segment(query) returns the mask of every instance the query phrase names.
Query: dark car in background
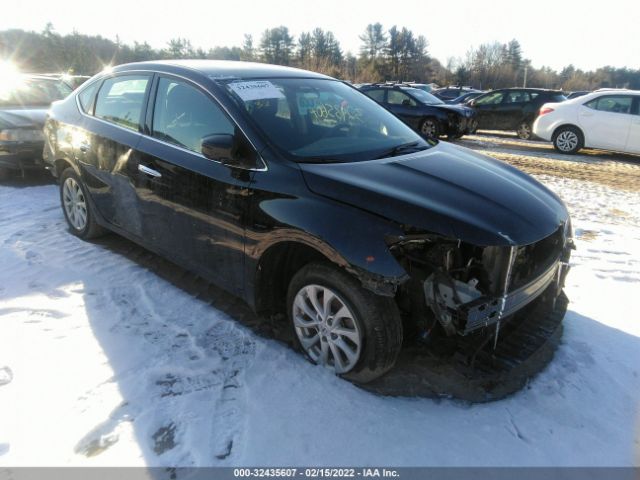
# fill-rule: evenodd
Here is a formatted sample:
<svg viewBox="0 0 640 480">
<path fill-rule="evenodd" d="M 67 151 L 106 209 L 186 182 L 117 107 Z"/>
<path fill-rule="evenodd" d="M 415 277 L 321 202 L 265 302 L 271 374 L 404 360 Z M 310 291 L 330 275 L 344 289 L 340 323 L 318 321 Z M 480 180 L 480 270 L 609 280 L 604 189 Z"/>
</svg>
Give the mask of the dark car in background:
<svg viewBox="0 0 640 480">
<path fill-rule="evenodd" d="M 242 62 L 184 60 L 123 65 L 96 76 L 62 102 L 55 102 L 47 119 L 45 157 L 59 181 L 61 205 L 71 233 L 87 240 L 107 230 L 114 231 L 192 270 L 248 302 L 258 312 L 285 312 L 297 345 L 308 357 L 350 380 L 364 383 L 379 377 L 394 365 L 402 344 L 427 337 L 445 349 L 472 337 L 485 345 L 511 341 L 509 334 L 527 305 L 547 305 L 552 312 L 562 288 L 571 240 L 570 215 L 560 199 L 536 180 L 503 163 L 459 147 L 420 136 L 390 112 L 345 83 L 317 73 L 271 65 Z"/>
<path fill-rule="evenodd" d="M 455 98 L 450 100 L 446 100 L 445 103 L 450 104 L 461 104 L 465 105 L 471 102 L 472 100 L 485 93 L 484 91 L 473 91 L 471 92 L 467 92 Z"/>
<path fill-rule="evenodd" d="M 515 131 L 520 139 L 532 139 L 532 125 L 538 114 L 541 106 L 546 103 L 555 103 L 567 100 L 562 91 L 532 88 L 510 88 L 490 91 L 472 100 L 469 104 L 477 113 L 478 129 Z"/>
<path fill-rule="evenodd" d="M 473 88 L 468 86 L 451 86 L 447 87 L 444 87 L 437 89 L 432 90 L 431 93 L 438 98 L 444 101 L 452 100 L 464 94 L 478 92 L 482 93 L 482 91 Z"/>
<path fill-rule="evenodd" d="M 435 138 L 442 135 L 446 135 L 450 138 L 459 138 L 465 134 L 472 133 L 476 128 L 475 113 L 472 109 L 462 106 L 447 105 L 443 101 L 424 91 L 401 84 L 371 84 L 360 88 L 362 92 L 388 109 L 421 134 Z"/>
<path fill-rule="evenodd" d="M 67 84 L 58 79 L 39 75 L 16 74 L 3 76 L 0 80 L 0 178 L 6 177 L 11 171 L 19 171 L 23 173 L 29 169 L 45 168 L 42 158 L 44 143 L 43 129 L 46 113 L 53 101 L 60 100 L 66 97 L 72 90 Z"/>
<path fill-rule="evenodd" d="M 583 96 L 592 92 L 587 90 L 583 90 L 581 91 L 574 91 L 570 92 L 567 96 L 567 99 L 571 99 Z"/>
</svg>

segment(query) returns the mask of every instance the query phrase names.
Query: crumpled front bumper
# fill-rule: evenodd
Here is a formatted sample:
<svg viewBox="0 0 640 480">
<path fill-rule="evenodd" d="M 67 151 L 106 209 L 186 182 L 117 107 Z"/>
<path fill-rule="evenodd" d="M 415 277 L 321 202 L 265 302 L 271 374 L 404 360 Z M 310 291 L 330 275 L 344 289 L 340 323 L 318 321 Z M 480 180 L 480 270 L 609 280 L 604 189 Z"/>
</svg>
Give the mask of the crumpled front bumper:
<svg viewBox="0 0 640 480">
<path fill-rule="evenodd" d="M 482 297 L 460 306 L 456 312 L 458 325 L 462 325 L 463 336 L 482 327 L 489 326 L 496 323 L 502 319 L 514 314 L 539 297 L 550 285 L 555 284 L 556 296 L 560 294 L 564 284 L 564 280 L 569 270 L 569 264 L 559 259 L 538 277 L 526 284 L 500 297 Z"/>
</svg>

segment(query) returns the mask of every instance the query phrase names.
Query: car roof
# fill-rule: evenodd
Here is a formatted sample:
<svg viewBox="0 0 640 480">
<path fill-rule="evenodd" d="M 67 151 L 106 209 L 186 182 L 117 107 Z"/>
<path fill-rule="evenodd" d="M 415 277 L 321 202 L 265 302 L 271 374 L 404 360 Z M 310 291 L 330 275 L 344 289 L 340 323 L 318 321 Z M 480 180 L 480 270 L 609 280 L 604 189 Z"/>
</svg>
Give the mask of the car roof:
<svg viewBox="0 0 640 480">
<path fill-rule="evenodd" d="M 46 80 L 51 81 L 59 81 L 61 80 L 60 76 L 47 74 L 36 74 L 26 73 L 22 73 L 21 72 L 20 77 L 30 79 Z"/>
<path fill-rule="evenodd" d="M 575 103 L 586 102 L 590 101 L 592 99 L 597 98 L 603 96 L 609 96 L 617 94 L 626 95 L 640 96 L 640 90 L 616 89 L 600 89 L 581 96 L 575 97 L 567 100 L 567 102 Z"/>
<path fill-rule="evenodd" d="M 252 78 L 307 78 L 332 79 L 332 77 L 305 70 L 290 67 L 252 62 L 221 60 L 163 60 L 159 61 L 152 61 L 131 63 L 117 66 L 112 69 L 113 72 L 120 72 L 144 69 L 169 72 L 179 69 L 203 74 L 210 77 L 226 77 L 247 79 Z"/>
<path fill-rule="evenodd" d="M 534 87 L 511 87 L 507 88 L 504 88 L 492 90 L 487 92 L 488 93 L 499 91 L 527 91 L 545 93 L 566 93 L 559 89 L 536 88 Z"/>
</svg>

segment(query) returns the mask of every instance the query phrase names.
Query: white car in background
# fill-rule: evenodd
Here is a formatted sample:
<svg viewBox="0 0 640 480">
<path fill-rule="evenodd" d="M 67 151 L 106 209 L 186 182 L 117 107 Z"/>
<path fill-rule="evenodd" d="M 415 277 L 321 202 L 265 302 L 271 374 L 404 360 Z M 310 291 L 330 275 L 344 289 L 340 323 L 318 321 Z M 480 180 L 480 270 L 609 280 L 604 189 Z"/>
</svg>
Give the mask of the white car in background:
<svg viewBox="0 0 640 480">
<path fill-rule="evenodd" d="M 640 154 L 640 91 L 617 89 L 601 89 L 586 95 L 559 103 L 547 103 L 542 106 L 538 116 L 533 125 L 533 133 L 544 140 L 553 142 L 555 149 L 562 153 L 572 154 L 585 147 Z"/>
</svg>

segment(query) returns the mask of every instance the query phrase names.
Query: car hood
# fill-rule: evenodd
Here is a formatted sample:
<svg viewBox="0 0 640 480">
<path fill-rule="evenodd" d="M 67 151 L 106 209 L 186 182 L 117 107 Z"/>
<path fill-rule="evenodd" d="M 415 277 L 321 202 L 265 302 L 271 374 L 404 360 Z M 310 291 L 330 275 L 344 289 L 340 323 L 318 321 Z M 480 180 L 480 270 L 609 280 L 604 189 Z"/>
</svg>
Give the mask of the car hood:
<svg viewBox="0 0 640 480">
<path fill-rule="evenodd" d="M 43 128 L 45 121 L 48 107 L 23 108 L 10 108 L 0 109 L 0 128 L 27 128 L 32 127 L 39 128 Z"/>
<path fill-rule="evenodd" d="M 553 233 L 567 220 L 568 214 L 565 206 L 557 196 L 537 181 L 517 169 L 468 149 L 441 142 L 428 150 L 404 156 L 361 162 L 326 164 L 300 164 L 309 189 L 315 193 L 365 210 L 401 224 L 406 230 L 431 232 L 480 246 L 525 245 L 533 243 Z"/>
<path fill-rule="evenodd" d="M 454 104 L 440 104 L 436 105 L 431 105 L 442 110 L 454 112 L 466 117 L 469 117 L 475 115 L 475 111 L 468 107 L 462 105 Z"/>
</svg>

